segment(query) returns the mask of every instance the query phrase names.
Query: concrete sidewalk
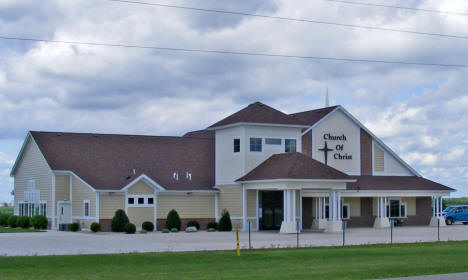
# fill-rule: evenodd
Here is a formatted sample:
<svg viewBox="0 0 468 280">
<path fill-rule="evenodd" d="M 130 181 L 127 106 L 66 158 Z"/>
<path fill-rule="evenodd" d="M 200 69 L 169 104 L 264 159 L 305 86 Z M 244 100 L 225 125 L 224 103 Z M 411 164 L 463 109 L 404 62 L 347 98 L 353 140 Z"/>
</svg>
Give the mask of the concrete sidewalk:
<svg viewBox="0 0 468 280">
<path fill-rule="evenodd" d="M 80 232 L 76 233 L 68 232 L 49 231 L 38 233 L 10 233 L 0 234 L 0 256 L 50 255 L 100 254 L 146 252 L 230 250 L 235 249 L 235 232 L 217 232 L 211 233 L 202 231 L 195 233 L 153 233 L 129 235 L 121 233 L 88 233 Z M 390 243 L 390 229 L 354 228 L 346 231 L 346 245 Z M 275 231 L 251 232 L 252 248 L 279 248 L 296 247 L 296 234 L 287 235 L 279 234 Z M 437 228 L 429 227 L 399 227 L 394 229 L 393 243 L 420 242 L 426 242 L 437 241 Z M 301 247 L 320 246 L 342 246 L 342 233 L 323 233 L 305 232 L 300 234 L 299 241 Z M 468 226 L 460 225 L 456 225 L 448 227 L 441 228 L 440 235 L 441 241 L 454 240 L 468 240 Z M 242 248 L 248 248 L 248 233 L 240 232 L 240 244 Z"/>
</svg>

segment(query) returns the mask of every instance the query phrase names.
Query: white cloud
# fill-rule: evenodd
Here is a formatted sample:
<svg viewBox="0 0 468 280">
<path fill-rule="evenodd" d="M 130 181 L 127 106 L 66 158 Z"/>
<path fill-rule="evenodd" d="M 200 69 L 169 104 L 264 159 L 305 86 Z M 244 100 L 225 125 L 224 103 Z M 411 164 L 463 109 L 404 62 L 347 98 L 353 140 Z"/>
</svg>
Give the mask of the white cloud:
<svg viewBox="0 0 468 280">
<path fill-rule="evenodd" d="M 447 161 L 456 161 L 464 157 L 465 150 L 466 150 L 465 148 L 461 146 L 457 146 L 457 147 L 452 148 L 450 152 L 446 155 L 443 156 L 443 159 Z"/>
<path fill-rule="evenodd" d="M 407 154 L 409 155 L 404 156 L 405 160 L 412 164 L 413 163 L 425 165 L 434 165 L 437 161 L 437 155 L 429 153 L 411 152 L 413 153 Z"/>
</svg>

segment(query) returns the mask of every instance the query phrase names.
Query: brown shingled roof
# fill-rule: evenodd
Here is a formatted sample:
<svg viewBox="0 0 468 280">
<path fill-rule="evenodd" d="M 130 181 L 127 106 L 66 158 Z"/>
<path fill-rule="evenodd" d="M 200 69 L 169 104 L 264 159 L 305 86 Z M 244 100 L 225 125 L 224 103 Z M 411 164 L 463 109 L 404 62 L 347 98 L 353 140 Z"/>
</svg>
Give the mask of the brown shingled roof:
<svg viewBox="0 0 468 280">
<path fill-rule="evenodd" d="M 275 109 L 260 102 L 256 102 L 251 104 L 237 112 L 210 126 L 209 128 L 213 128 L 227 125 L 237 123 L 257 123 L 272 124 L 295 125 L 303 125 L 302 123 L 298 123 L 296 119 L 292 118 L 287 114 L 281 112 Z"/>
<path fill-rule="evenodd" d="M 413 176 L 372 176 L 350 176 L 358 180 L 354 183 L 347 183 L 347 189 L 352 190 L 419 190 L 428 191 L 432 190 L 443 191 L 454 191 L 454 189 L 448 187 L 443 185 L 421 177 Z"/>
<path fill-rule="evenodd" d="M 313 125 L 324 117 L 338 106 L 333 106 L 329 107 L 323 108 L 318 109 L 290 114 L 289 116 L 293 117 L 298 123 L 306 125 L 311 126 Z"/>
<path fill-rule="evenodd" d="M 296 152 L 297 153 L 285 153 L 273 155 L 256 167 L 246 175 L 236 180 L 237 182 L 262 180 L 283 179 L 323 179 L 325 180 L 330 179 L 334 180 L 339 179 L 341 180 L 346 179 L 352 180 L 352 178 L 346 174 L 322 163 L 304 154 Z"/>
<path fill-rule="evenodd" d="M 215 131 L 211 130 L 196 130 L 198 131 L 193 131 L 187 132 L 187 133 L 183 135 L 183 137 L 187 137 L 204 138 L 215 138 Z"/>
<path fill-rule="evenodd" d="M 171 137 L 101 134 L 44 132 L 31 132 L 32 135 L 50 166 L 54 170 L 71 170 L 96 189 L 119 190 L 141 175 L 144 174 L 168 190 L 213 190 L 214 182 L 214 139 L 183 137 Z M 173 178 L 173 172 L 178 172 L 178 181 Z M 186 172 L 191 172 L 191 180 L 186 179 Z M 135 168 L 136 174 L 132 175 Z"/>
</svg>

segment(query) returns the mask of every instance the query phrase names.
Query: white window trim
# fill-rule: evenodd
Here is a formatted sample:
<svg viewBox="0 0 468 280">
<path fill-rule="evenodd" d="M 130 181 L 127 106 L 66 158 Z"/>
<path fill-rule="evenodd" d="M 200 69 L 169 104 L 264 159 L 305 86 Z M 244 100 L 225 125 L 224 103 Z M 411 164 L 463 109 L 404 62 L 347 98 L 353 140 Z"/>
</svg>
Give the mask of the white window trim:
<svg viewBox="0 0 468 280">
<path fill-rule="evenodd" d="M 82 216 L 84 217 L 88 217 L 92 216 L 90 215 L 91 209 L 90 204 L 91 206 L 90 200 L 83 200 Z M 86 215 L 86 203 L 88 203 L 88 215 Z"/>
<path fill-rule="evenodd" d="M 350 219 L 351 215 L 350 214 L 351 209 L 350 208 L 350 203 L 344 203 L 342 199 L 342 204 L 341 202 L 342 208 L 344 208 L 342 207 L 347 206 L 348 208 L 347 215 L 348 213 L 347 217 L 344 217 L 343 214 L 344 213 L 343 209 L 342 209 L 341 211 L 342 219 L 345 220 Z"/>
<path fill-rule="evenodd" d="M 156 196 L 154 195 L 146 195 L 132 194 L 130 195 L 126 195 L 126 200 L 125 202 L 128 208 L 151 207 L 155 207 L 156 203 Z M 138 204 L 138 198 L 144 198 L 144 203 L 142 204 Z M 129 198 L 133 198 L 134 200 L 134 204 L 129 204 L 128 201 Z M 148 204 L 148 200 L 149 198 L 153 198 L 153 204 Z"/>
<path fill-rule="evenodd" d="M 283 147 L 284 145 L 284 139 L 282 137 L 278 137 L 272 136 L 270 137 L 264 137 L 265 147 L 272 148 L 272 149 L 279 148 Z M 282 142 L 279 144 L 267 144 L 266 141 L 268 139 L 278 139 Z"/>
<path fill-rule="evenodd" d="M 402 218 L 407 218 L 408 214 L 408 211 L 407 202 L 402 202 L 404 201 L 400 198 L 389 198 L 388 201 L 388 218 L 393 218 L 397 219 Z M 391 213 L 390 209 L 391 205 L 391 200 L 395 200 L 399 201 L 399 216 L 392 216 L 390 215 Z M 404 205 L 405 207 L 405 214 L 403 217 L 401 214 L 401 205 Z"/>
<path fill-rule="evenodd" d="M 263 154 L 264 152 L 265 145 L 264 142 L 264 138 L 265 137 L 252 135 L 248 137 L 248 150 L 249 154 Z M 261 151 L 251 151 L 250 146 L 250 140 L 253 138 L 260 138 L 261 140 Z"/>
<path fill-rule="evenodd" d="M 45 205 L 44 208 L 44 209 L 46 213 L 45 213 L 47 216 L 47 201 L 43 200 L 32 202 L 21 200 L 23 201 L 18 201 L 18 216 L 27 216 L 31 217 L 33 216 L 31 210 L 30 210 L 31 208 L 29 206 L 27 213 L 24 212 L 25 209 L 23 207 L 23 213 L 19 213 L 21 212 L 21 205 L 30 204 L 34 205 L 34 208 L 37 203 L 39 206 L 39 213 L 35 213 L 35 215 L 44 215 L 44 213 L 41 214 L 40 212 L 40 208 L 43 203 Z"/>
<path fill-rule="evenodd" d="M 234 136 L 232 139 L 232 147 L 231 145 L 232 150 L 231 150 L 233 155 L 237 155 L 241 154 L 242 148 L 242 144 L 241 137 L 237 136 Z M 239 141 L 239 152 L 234 152 L 234 142 L 237 138 Z"/>
<path fill-rule="evenodd" d="M 297 138 L 283 138 L 283 152 L 286 153 L 286 140 L 295 140 L 296 146 L 296 152 L 299 152 L 298 144 L 299 142 Z"/>
</svg>

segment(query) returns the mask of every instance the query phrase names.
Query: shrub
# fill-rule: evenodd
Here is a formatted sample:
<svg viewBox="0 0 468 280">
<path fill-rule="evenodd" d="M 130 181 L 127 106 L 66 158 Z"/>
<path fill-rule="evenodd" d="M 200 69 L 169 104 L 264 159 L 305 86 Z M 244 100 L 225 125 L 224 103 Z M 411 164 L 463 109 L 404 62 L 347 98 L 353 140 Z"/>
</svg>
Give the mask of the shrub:
<svg viewBox="0 0 468 280">
<path fill-rule="evenodd" d="M 48 221 L 46 217 L 42 215 L 36 215 L 31 218 L 31 226 L 32 226 L 36 229 L 46 229 L 48 226 Z"/>
<path fill-rule="evenodd" d="M 216 222 L 208 222 L 207 225 L 207 229 L 213 228 L 211 229 L 217 230 L 218 228 L 218 223 Z"/>
<path fill-rule="evenodd" d="M 134 234 L 136 231 L 136 227 L 135 225 L 131 223 L 127 223 L 124 228 L 125 233 L 130 234 Z"/>
<path fill-rule="evenodd" d="M 163 228 L 161 232 L 164 233 L 169 233 L 170 232 L 169 229 L 165 228 L 164 229 Z"/>
<path fill-rule="evenodd" d="M 222 213 L 222 215 L 219 221 L 218 228 L 219 231 L 231 231 L 232 229 L 232 224 L 229 213 L 225 208 Z"/>
<path fill-rule="evenodd" d="M 207 231 L 210 232 L 216 232 L 216 229 L 212 228 L 208 228 Z"/>
<path fill-rule="evenodd" d="M 74 232 L 76 232 L 80 229 L 80 225 L 79 224 L 75 222 L 76 223 L 72 223 L 70 226 L 70 230 Z"/>
<path fill-rule="evenodd" d="M 30 227 L 30 218 L 27 216 L 21 216 L 17 218 L 17 222 L 16 222 L 18 227 L 20 227 L 26 229 Z"/>
<path fill-rule="evenodd" d="M 145 221 L 144 223 L 143 221 L 142 228 L 142 229 L 147 231 L 148 232 L 152 232 L 154 229 L 154 225 L 153 223 L 149 221 Z"/>
<path fill-rule="evenodd" d="M 180 230 L 176 228 L 172 228 L 171 231 L 172 232 L 177 232 Z"/>
<path fill-rule="evenodd" d="M 192 220 L 187 223 L 187 227 L 191 227 L 192 226 L 196 228 L 198 230 L 200 230 L 200 225 L 197 221 L 193 220 Z"/>
<path fill-rule="evenodd" d="M 17 218 L 19 217 L 15 216 L 10 216 L 7 221 L 8 222 L 8 226 L 12 228 L 16 228 L 17 226 Z"/>
<path fill-rule="evenodd" d="M 112 219 L 111 224 L 111 228 L 113 232 L 123 232 L 125 227 L 129 222 L 128 216 L 126 214 L 124 210 L 120 209 L 118 209 L 115 213 L 114 217 Z"/>
<path fill-rule="evenodd" d="M 0 214 L 0 226 L 4 226 L 4 227 L 8 226 L 8 219 L 10 216 L 11 215 L 4 214 Z"/>
<path fill-rule="evenodd" d="M 99 223 L 95 222 L 93 222 L 90 227 L 91 231 L 93 232 L 97 232 L 101 230 L 101 225 Z"/>
<path fill-rule="evenodd" d="M 167 216 L 166 223 L 166 228 L 171 229 L 171 232 L 173 228 L 177 228 L 179 231 L 181 227 L 181 221 L 179 216 L 176 210 L 172 209 L 168 214 Z"/>
</svg>

